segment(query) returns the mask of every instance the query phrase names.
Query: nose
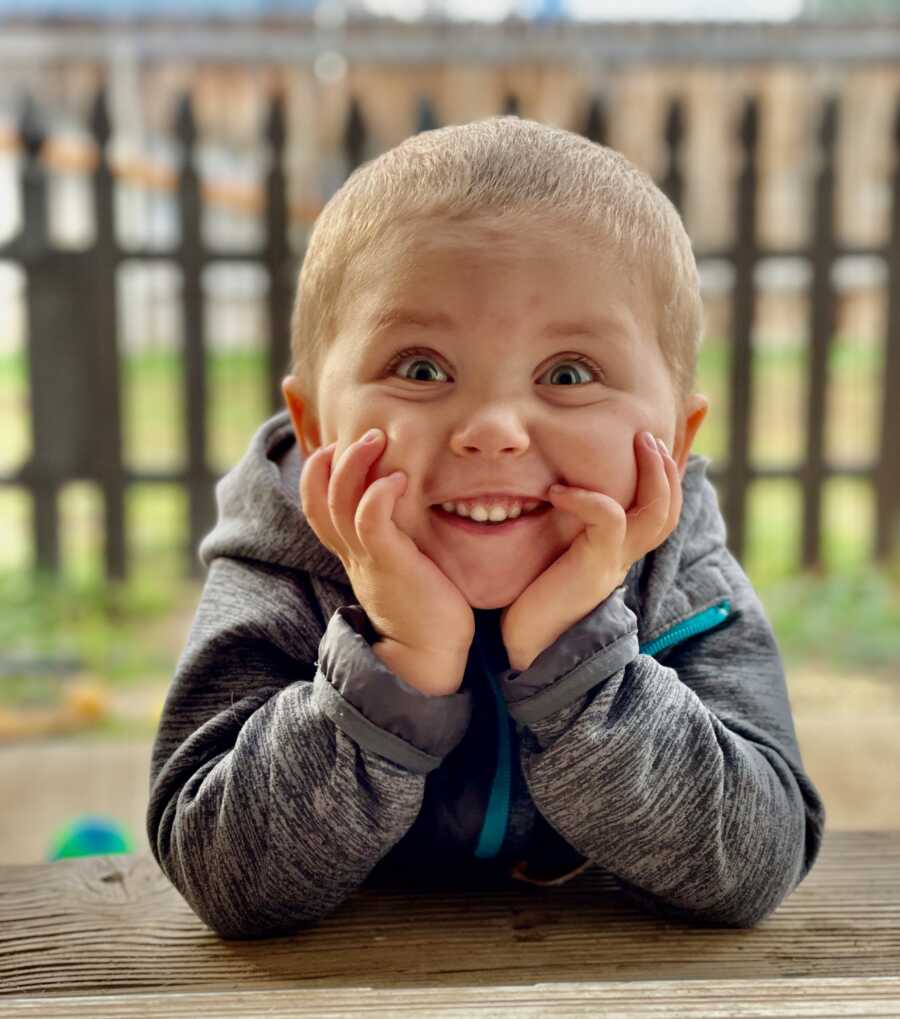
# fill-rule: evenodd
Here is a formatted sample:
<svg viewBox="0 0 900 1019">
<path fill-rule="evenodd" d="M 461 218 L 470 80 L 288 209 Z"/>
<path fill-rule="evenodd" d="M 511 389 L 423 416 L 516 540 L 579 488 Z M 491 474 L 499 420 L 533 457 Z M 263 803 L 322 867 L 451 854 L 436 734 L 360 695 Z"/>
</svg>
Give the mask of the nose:
<svg viewBox="0 0 900 1019">
<path fill-rule="evenodd" d="M 458 455 L 468 456 L 478 454 L 488 457 L 494 457 L 502 455 L 519 455 L 525 452 L 530 444 L 528 433 L 517 416 L 507 413 L 489 412 L 469 419 L 454 432 L 450 445 Z"/>
</svg>

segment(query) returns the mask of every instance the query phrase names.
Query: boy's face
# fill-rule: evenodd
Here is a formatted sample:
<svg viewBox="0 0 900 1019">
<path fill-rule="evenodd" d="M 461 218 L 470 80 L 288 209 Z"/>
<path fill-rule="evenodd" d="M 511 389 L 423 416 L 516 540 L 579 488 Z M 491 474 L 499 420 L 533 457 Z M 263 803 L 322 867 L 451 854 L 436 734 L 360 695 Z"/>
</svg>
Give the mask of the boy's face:
<svg viewBox="0 0 900 1019">
<path fill-rule="evenodd" d="M 575 516 L 555 508 L 506 533 L 470 533 L 443 520 L 433 506 L 472 493 L 515 492 L 546 500 L 548 486 L 556 481 L 605 493 L 628 511 L 636 493 L 635 435 L 646 429 L 665 442 L 682 470 L 708 404 L 703 396 L 692 396 L 679 423 L 674 388 L 655 337 L 656 310 L 648 283 L 625 269 L 611 251 L 567 232 L 470 224 L 453 233 L 435 222 L 433 230 L 395 234 L 394 255 L 357 265 L 357 289 L 325 358 L 318 387 L 319 420 L 312 420 L 288 380 L 285 393 L 303 454 L 337 440 L 333 462 L 372 426 L 383 429 L 387 443 L 367 482 L 402 469 L 408 482 L 392 519 L 447 574 L 475 609 L 506 607 L 568 548 L 585 525 Z M 395 354 L 418 348 L 388 369 Z"/>
</svg>

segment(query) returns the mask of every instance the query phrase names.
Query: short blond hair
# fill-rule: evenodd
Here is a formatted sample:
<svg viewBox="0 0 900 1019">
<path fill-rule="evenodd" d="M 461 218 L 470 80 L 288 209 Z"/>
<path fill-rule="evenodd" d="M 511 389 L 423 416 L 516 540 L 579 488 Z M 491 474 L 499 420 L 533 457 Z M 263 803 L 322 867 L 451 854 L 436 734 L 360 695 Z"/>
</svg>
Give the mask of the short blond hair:
<svg viewBox="0 0 900 1019">
<path fill-rule="evenodd" d="M 317 414 L 316 389 L 323 358 L 336 335 L 346 297 L 348 270 L 393 227 L 442 220 L 463 223 L 478 217 L 537 216 L 594 233 L 640 272 L 647 272 L 656 303 L 657 339 L 670 372 L 678 406 L 694 391 L 697 355 L 702 341 L 703 313 L 696 261 L 679 213 L 650 177 L 618 152 L 569 131 L 513 116 L 500 116 L 419 133 L 356 169 L 324 206 L 312 230 L 300 274 L 291 325 L 292 370 L 313 412 Z"/>
</svg>

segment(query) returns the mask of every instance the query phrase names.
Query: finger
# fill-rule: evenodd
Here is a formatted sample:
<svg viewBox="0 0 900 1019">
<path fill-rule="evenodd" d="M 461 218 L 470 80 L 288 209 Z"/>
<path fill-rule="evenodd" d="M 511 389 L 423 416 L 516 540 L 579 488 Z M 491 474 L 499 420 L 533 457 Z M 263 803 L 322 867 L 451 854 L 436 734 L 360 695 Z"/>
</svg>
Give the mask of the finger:
<svg viewBox="0 0 900 1019">
<path fill-rule="evenodd" d="M 389 565 L 398 560 L 401 549 L 397 539 L 399 534 L 401 546 L 412 540 L 393 524 L 392 519 L 396 503 L 406 489 L 407 477 L 401 470 L 373 482 L 365 491 L 356 510 L 354 524 L 360 543 L 370 558 Z"/>
<path fill-rule="evenodd" d="M 355 520 L 357 508 L 367 486 L 366 481 L 370 469 L 381 453 L 385 442 L 383 430 L 375 429 L 375 441 L 366 441 L 365 435 L 351 444 L 343 451 L 332 472 L 328 490 L 328 507 L 335 529 L 347 548 L 359 556 L 363 551 L 356 528 Z"/>
<path fill-rule="evenodd" d="M 640 450 L 638 486 L 633 508 L 628 514 L 629 548 L 633 554 L 641 554 L 645 551 L 657 547 L 659 535 L 669 518 L 672 498 L 671 483 L 665 462 L 667 458 L 657 447 L 650 451 L 641 439 L 638 443 Z"/>
<path fill-rule="evenodd" d="M 586 526 L 586 539 L 591 546 L 599 542 L 606 543 L 620 541 L 625 531 L 625 515 L 619 503 L 614 499 L 598 491 L 569 486 L 564 486 L 557 492 L 554 485 L 548 492 L 548 497 L 553 505 L 578 517 Z"/>
<path fill-rule="evenodd" d="M 678 467 L 671 455 L 667 453 L 663 455 L 663 459 L 671 495 L 669 513 L 664 525 L 664 529 L 666 536 L 674 530 L 680 518 L 683 500 L 683 495 L 680 476 Z"/>
<path fill-rule="evenodd" d="M 340 538 L 333 524 L 327 503 L 327 498 L 331 465 L 336 443 L 316 449 L 304 462 L 299 482 L 300 498 L 304 516 L 321 543 L 340 556 L 343 551 L 340 547 Z"/>
<path fill-rule="evenodd" d="M 632 508 L 635 516 L 644 515 L 644 511 L 653 506 L 659 507 L 658 500 L 664 499 L 668 502 L 668 491 L 669 485 L 664 466 L 663 458 L 655 440 L 652 440 L 652 448 L 646 444 L 642 432 L 638 437 L 636 444 L 639 450 L 637 463 L 638 469 L 638 477 L 634 503 Z"/>
</svg>

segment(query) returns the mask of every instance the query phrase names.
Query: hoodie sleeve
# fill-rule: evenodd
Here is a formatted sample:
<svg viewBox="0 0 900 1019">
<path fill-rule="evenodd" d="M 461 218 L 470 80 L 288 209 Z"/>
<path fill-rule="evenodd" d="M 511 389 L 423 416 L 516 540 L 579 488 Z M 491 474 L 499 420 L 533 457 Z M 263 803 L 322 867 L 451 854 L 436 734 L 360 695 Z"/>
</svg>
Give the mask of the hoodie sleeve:
<svg viewBox="0 0 900 1019">
<path fill-rule="evenodd" d="M 660 661 L 639 651 L 635 613 L 626 605 L 621 587 L 540 654 L 526 671 L 504 673 L 500 682 L 512 717 L 525 725 L 520 749 L 523 772 L 536 805 L 548 822 L 581 854 L 613 875 L 626 893 L 655 915 L 684 922 L 751 928 L 773 912 L 808 873 L 819 852 L 824 826 L 824 805 L 802 766 L 777 641 L 756 593 L 737 561 L 720 545 L 711 568 L 722 571 L 732 591 L 733 611 L 720 626 L 659 652 Z M 709 561 L 694 563 L 694 578 L 709 577 Z"/>
<path fill-rule="evenodd" d="M 472 714 L 469 691 L 429 698 L 397 677 L 371 651 L 367 617 L 360 606 L 343 606 L 334 613 L 315 652 L 314 612 L 297 572 L 257 562 L 222 557 L 214 559 L 164 707 L 152 753 L 147 829 L 150 845 L 160 867 L 200 918 L 224 938 L 254 938 L 290 933 L 321 920 L 359 887 L 377 863 L 411 827 L 422 805 L 426 776 L 462 740 Z"/>
</svg>

